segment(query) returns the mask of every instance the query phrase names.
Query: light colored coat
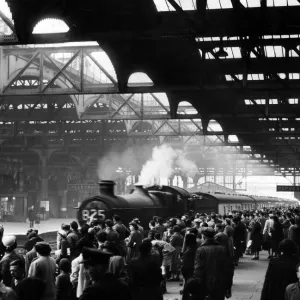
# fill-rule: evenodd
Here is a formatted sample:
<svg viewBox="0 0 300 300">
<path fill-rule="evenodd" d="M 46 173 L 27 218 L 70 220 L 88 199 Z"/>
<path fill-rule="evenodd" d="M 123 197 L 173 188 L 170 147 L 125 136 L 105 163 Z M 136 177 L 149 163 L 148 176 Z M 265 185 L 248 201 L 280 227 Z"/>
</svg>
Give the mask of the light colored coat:
<svg viewBox="0 0 300 300">
<path fill-rule="evenodd" d="M 55 280 L 55 278 L 56 264 L 54 259 L 48 256 L 40 256 L 40 257 L 32 262 L 29 269 L 28 273 L 28 277 L 36 277 L 43 280 L 46 284 L 44 296 L 40 299 L 43 300 L 54 300 L 56 295 Z"/>
<path fill-rule="evenodd" d="M 84 289 L 88 286 L 89 286 L 90 281 L 88 277 L 86 276 L 85 272 L 84 265 L 80 263 L 82 260 L 82 254 L 80 254 L 77 258 L 72 261 L 72 272 L 70 278 L 72 284 L 75 285 L 77 284 L 77 288 L 76 293 L 77 298 L 81 298 L 80 297 L 83 293 Z"/>
</svg>

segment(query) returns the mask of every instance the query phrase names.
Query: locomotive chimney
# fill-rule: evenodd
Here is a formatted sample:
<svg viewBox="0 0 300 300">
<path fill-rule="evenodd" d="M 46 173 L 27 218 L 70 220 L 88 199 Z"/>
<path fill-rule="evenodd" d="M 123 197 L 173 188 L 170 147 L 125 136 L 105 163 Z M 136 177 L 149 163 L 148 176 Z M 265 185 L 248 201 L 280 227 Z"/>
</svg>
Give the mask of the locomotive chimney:
<svg viewBox="0 0 300 300">
<path fill-rule="evenodd" d="M 115 185 L 114 181 L 106 180 L 102 180 L 99 182 L 100 194 L 107 196 L 111 196 L 114 197 L 114 185 Z"/>
</svg>

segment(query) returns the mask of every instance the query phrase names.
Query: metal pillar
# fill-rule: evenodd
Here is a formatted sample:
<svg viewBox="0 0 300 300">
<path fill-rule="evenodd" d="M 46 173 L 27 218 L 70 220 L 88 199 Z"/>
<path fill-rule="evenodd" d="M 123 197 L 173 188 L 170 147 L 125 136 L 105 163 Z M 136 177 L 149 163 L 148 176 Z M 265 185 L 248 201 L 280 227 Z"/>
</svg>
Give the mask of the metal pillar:
<svg viewBox="0 0 300 300">
<path fill-rule="evenodd" d="M 48 162 L 52 154 L 59 149 L 52 149 L 38 148 L 40 149 L 33 148 L 31 150 L 38 154 L 40 161 L 40 170 L 41 184 L 41 188 L 39 192 L 39 196 L 37 200 L 36 206 L 36 211 L 40 211 L 41 205 L 41 201 L 44 201 L 44 207 L 49 207 L 49 209 L 46 209 L 45 212 L 46 216 L 49 217 L 50 203 L 47 201 L 49 201 L 48 196 Z"/>
<path fill-rule="evenodd" d="M 41 167 L 41 178 L 42 178 L 40 195 L 38 205 L 39 206 L 38 209 L 40 209 L 40 201 L 48 201 L 48 161 L 47 152 L 46 154 L 44 150 L 40 158 L 41 162 L 40 169 Z"/>
</svg>

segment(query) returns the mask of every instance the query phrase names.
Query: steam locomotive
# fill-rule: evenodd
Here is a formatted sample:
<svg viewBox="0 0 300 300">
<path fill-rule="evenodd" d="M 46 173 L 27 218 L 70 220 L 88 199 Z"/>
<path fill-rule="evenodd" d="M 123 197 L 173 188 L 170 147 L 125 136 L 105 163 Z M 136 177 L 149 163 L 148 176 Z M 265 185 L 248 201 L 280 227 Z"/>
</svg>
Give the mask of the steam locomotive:
<svg viewBox="0 0 300 300">
<path fill-rule="evenodd" d="M 112 218 L 115 214 L 120 215 L 125 225 L 135 218 L 139 218 L 142 224 L 146 225 L 155 216 L 160 216 L 164 218 L 185 214 L 191 211 L 207 213 L 215 212 L 222 214 L 226 214 L 234 210 L 250 210 L 256 208 L 268 207 L 276 205 L 298 205 L 298 201 L 291 201 L 270 197 L 257 197 L 242 195 L 227 195 L 219 193 L 212 194 L 199 192 L 191 194 L 182 188 L 171 186 L 153 186 L 145 189 L 140 185 L 136 185 L 134 190 L 130 194 L 119 196 L 114 194 L 114 182 L 104 180 L 99 182 L 100 191 L 99 195 L 84 200 L 78 208 L 77 218 L 81 226 L 87 222 L 99 221 Z"/>
</svg>

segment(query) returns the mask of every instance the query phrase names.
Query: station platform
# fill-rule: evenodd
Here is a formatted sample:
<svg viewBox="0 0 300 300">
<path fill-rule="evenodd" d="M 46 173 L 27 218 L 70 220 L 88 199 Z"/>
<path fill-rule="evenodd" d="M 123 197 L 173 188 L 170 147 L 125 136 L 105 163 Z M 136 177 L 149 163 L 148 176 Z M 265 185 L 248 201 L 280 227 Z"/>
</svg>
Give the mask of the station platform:
<svg viewBox="0 0 300 300">
<path fill-rule="evenodd" d="M 240 259 L 239 265 L 240 266 L 236 267 L 233 281 L 232 296 L 229 300 L 260 300 L 261 293 L 264 281 L 265 276 L 269 261 L 267 258 L 269 254 L 265 251 L 260 253 L 260 260 L 256 261 L 252 261 L 250 256 L 245 256 Z M 178 282 L 167 282 L 167 294 L 164 295 L 164 300 L 173 300 L 177 299 L 180 300 L 182 296 L 178 293 L 182 288 Z"/>
<path fill-rule="evenodd" d="M 57 231 L 61 229 L 61 224 L 64 223 L 70 224 L 74 219 L 52 219 L 48 220 L 41 220 L 40 224 L 37 224 L 33 227 L 39 230 L 39 236 L 49 243 L 54 245 L 57 235 Z M 15 235 L 17 239 L 18 247 L 17 251 L 21 254 L 24 254 L 23 246 L 26 242 L 27 238 L 26 234 L 29 228 L 29 222 L 0 222 L 0 223 L 4 228 L 4 235 Z"/>
<path fill-rule="evenodd" d="M 36 227 L 39 231 L 39 234 L 48 232 L 57 231 L 59 230 L 62 223 L 64 223 L 71 224 L 69 223 L 73 221 L 76 219 L 50 219 L 48 220 L 42 220 L 41 219 L 40 224 L 34 226 L 35 229 Z M 7 235 L 21 235 L 26 234 L 27 230 L 31 227 L 29 227 L 29 222 L 0 222 L 0 224 L 4 226 L 4 234 Z"/>
</svg>

